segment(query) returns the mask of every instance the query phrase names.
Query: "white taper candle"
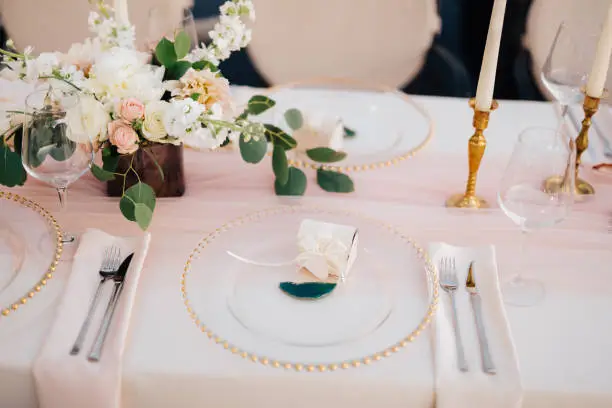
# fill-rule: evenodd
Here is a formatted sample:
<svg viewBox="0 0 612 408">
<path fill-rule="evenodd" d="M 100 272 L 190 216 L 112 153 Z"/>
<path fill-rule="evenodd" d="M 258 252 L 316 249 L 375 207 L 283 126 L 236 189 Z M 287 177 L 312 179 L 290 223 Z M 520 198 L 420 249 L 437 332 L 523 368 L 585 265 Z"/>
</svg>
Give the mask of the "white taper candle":
<svg viewBox="0 0 612 408">
<path fill-rule="evenodd" d="M 587 82 L 586 92 L 589 96 L 597 98 L 602 96 L 610 62 L 610 59 L 612 51 L 612 4 L 608 10 L 607 16 L 598 42 L 595 56 L 593 62 L 592 69 Z"/>
<path fill-rule="evenodd" d="M 129 25 L 128 11 L 128 7 L 127 0 L 114 0 L 115 20 L 119 23 L 125 25 Z"/>
<path fill-rule="evenodd" d="M 484 111 L 490 111 L 493 98 L 496 72 L 505 12 L 506 6 L 506 0 L 495 0 L 492 11 L 490 23 L 477 88 L 475 105 L 477 110 Z"/>
</svg>

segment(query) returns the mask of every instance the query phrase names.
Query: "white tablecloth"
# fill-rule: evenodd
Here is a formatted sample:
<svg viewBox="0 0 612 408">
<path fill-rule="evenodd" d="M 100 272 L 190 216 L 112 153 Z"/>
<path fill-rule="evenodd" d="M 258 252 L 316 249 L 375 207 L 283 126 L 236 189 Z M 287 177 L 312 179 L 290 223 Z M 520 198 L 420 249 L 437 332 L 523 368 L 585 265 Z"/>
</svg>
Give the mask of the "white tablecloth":
<svg viewBox="0 0 612 408">
<path fill-rule="evenodd" d="M 125 408 L 220 406 L 312 407 L 341 406 L 429 407 L 433 405 L 433 365 L 430 333 L 426 333 L 397 355 L 371 366 L 335 373 L 304 374 L 274 369 L 241 359 L 221 349 L 198 331 L 186 312 L 180 294 L 179 278 L 188 255 L 201 237 L 232 217 L 279 202 L 271 188 L 273 177 L 267 164 L 252 170 L 238 158 L 226 153 L 200 153 L 191 151 L 186 154 L 187 196 L 159 201 L 151 231 L 153 237 L 142 275 L 133 314 L 123 369 L 122 401 Z M 611 407 L 612 399 L 612 353 L 609 346 L 612 303 L 612 236 L 607 230 L 612 180 L 594 175 L 598 194 L 590 203 L 582 205 L 570 220 L 553 231 L 539 233 L 528 246 L 528 268 L 546 282 L 547 298 L 541 305 L 525 309 L 508 307 L 507 311 L 520 361 L 525 407 Z M 471 112 L 465 100 L 427 97 L 416 97 L 435 118 L 437 131 L 430 145 L 415 157 L 396 167 L 355 175 L 357 194 L 340 198 L 358 201 L 362 210 L 394 222 L 424 244 L 432 240 L 461 245 L 496 244 L 501 280 L 513 273 L 519 233 L 498 209 L 470 214 L 445 210 L 442 205 L 448 194 L 462 190 L 465 182 L 467 140 L 471 133 Z M 70 264 L 65 262 L 48 285 L 31 303 L 0 323 L 0 408 L 32 408 L 37 406 L 31 367 L 48 331 Z M 527 126 L 556 126 L 557 120 L 551 104 L 528 102 L 502 102 L 499 110 L 493 113 L 487 136 L 489 143 L 477 188 L 494 204 L 496 187 L 505 162 L 520 131 Z M 125 235 L 137 233 L 137 227 L 123 220 L 116 199 L 104 198 L 102 185 L 86 178 L 74 184 L 69 199 L 69 215 L 62 222 L 69 229 L 101 228 L 111 233 Z M 57 209 L 56 196 L 50 188 L 34 182 L 17 191 L 53 210 Z M 322 196 L 311 179 L 310 195 Z M 324 195 L 338 205 L 338 196 Z"/>
</svg>

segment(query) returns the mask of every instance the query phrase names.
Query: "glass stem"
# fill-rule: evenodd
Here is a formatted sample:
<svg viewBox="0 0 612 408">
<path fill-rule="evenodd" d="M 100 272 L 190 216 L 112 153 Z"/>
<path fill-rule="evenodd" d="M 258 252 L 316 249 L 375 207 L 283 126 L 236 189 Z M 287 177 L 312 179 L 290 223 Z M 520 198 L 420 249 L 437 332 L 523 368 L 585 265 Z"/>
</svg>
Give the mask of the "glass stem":
<svg viewBox="0 0 612 408">
<path fill-rule="evenodd" d="M 513 279 L 514 283 L 520 284 L 523 280 L 523 271 L 526 263 L 525 260 L 525 253 L 526 243 L 528 235 L 528 231 L 521 227 L 521 235 L 519 244 L 518 263 L 517 273 Z"/>
<path fill-rule="evenodd" d="M 67 205 L 67 187 L 58 187 L 57 189 L 60 206 L 60 216 L 62 220 L 65 218 L 64 215 L 66 211 Z M 70 243 L 75 241 L 74 235 L 62 231 L 62 243 Z"/>
</svg>

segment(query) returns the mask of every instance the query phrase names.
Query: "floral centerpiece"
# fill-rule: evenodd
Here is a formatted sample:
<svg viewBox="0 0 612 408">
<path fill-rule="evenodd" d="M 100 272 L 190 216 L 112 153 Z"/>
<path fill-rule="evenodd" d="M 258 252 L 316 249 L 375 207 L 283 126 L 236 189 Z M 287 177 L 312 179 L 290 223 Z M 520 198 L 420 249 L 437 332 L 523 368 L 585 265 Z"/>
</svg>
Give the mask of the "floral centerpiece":
<svg viewBox="0 0 612 408">
<path fill-rule="evenodd" d="M 214 149 L 230 143 L 238 144 L 242 159 L 249 163 L 259 163 L 271 151 L 275 193 L 282 195 L 303 195 L 306 187 L 306 177 L 301 170 L 288 164 L 287 151 L 297 148 L 296 140 L 277 126 L 257 122 L 254 117 L 273 107 L 276 102 L 263 95 L 252 96 L 243 110 L 238 111 L 231 97 L 229 83 L 219 70 L 220 63 L 249 43 L 252 34 L 242 19 L 255 17 L 251 0 L 229 0 L 220 7 L 221 18 L 210 34 L 212 43 L 198 45 L 193 50 L 189 35 L 179 30 L 172 39 L 164 38 L 157 44 L 154 54 L 138 51 L 135 46 L 135 28 L 128 22 L 125 0 L 117 13 L 102 1 L 95 2 L 97 9 L 89 15 L 89 26 L 93 36 L 82 43 L 73 44 L 67 53 L 47 52 L 35 56 L 30 46 L 20 53 L 10 40 L 5 50 L 0 50 L 3 55 L 3 68 L 0 72 L 0 84 L 5 94 L 0 105 L 0 184 L 11 187 L 24 184 L 27 178 L 20 159 L 25 97 L 37 87 L 47 83 L 80 93 L 80 113 L 66 116 L 65 123 L 91 139 L 95 150 L 101 152 L 101 165 L 92 162 L 91 171 L 97 179 L 120 186 L 120 208 L 124 216 L 144 229 L 150 225 L 157 195 L 165 195 L 163 188 L 170 172 L 182 171 L 182 162 L 177 166 L 168 168 L 160 164 L 154 148 L 161 146 L 180 148 L 184 145 L 205 149 Z M 317 178 L 318 184 L 328 192 L 349 192 L 353 190 L 353 183 L 347 175 L 318 168 Z M 310 149 L 306 152 L 310 158 L 322 164 L 343 160 L 345 154 L 325 146 Z M 291 129 L 298 129 L 302 122 L 301 112 L 292 108 L 284 115 Z M 150 182 L 151 176 L 143 179 L 142 169 L 133 164 L 148 156 L 146 169 L 157 171 L 158 183 Z"/>
</svg>

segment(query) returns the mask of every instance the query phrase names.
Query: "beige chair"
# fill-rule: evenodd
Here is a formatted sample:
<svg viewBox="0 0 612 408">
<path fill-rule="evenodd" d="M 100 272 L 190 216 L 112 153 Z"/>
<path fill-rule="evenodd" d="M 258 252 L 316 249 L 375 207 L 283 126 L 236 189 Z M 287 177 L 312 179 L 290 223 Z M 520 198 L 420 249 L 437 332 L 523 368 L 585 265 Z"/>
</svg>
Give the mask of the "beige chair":
<svg viewBox="0 0 612 408">
<path fill-rule="evenodd" d="M 587 27 L 594 32 L 597 33 L 605 18 L 611 1 L 607 0 L 534 0 L 527 19 L 526 33 L 523 42 L 525 46 L 531 53 L 533 62 L 532 73 L 542 93 L 552 100 L 552 97 L 546 89 L 541 80 L 541 69 L 545 62 L 557 30 L 563 20 L 575 27 Z M 608 73 L 607 88 L 612 90 L 612 73 Z"/>
<path fill-rule="evenodd" d="M 1 4 L 2 19 L 9 37 L 13 39 L 18 49 L 22 49 L 26 46 L 31 45 L 35 47 L 35 52 L 51 51 L 55 50 L 66 51 L 72 43 L 81 41 L 90 35 L 88 29 L 88 15 L 93 8 L 87 0 L 4 0 Z M 145 44 L 148 30 L 149 11 L 154 8 L 159 8 L 165 17 L 163 24 L 167 24 L 169 32 L 182 21 L 182 9 L 192 5 L 193 0 L 128 0 L 128 7 L 130 11 L 130 20 L 136 27 L 137 43 L 140 47 Z M 105 1 L 112 5 L 112 0 Z"/>
<path fill-rule="evenodd" d="M 253 28 L 253 38 L 248 51 L 256 67 L 269 83 L 278 84 L 320 77 L 346 77 L 363 81 L 375 82 L 395 87 L 408 83 L 418 73 L 435 35 L 441 27 L 435 0 L 254 0 L 257 18 Z"/>
</svg>

